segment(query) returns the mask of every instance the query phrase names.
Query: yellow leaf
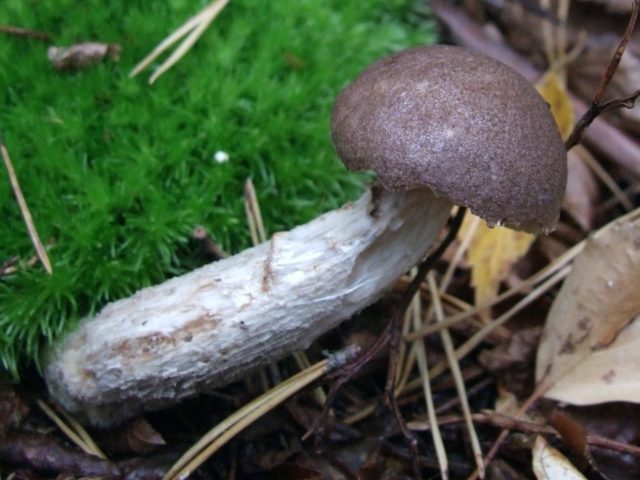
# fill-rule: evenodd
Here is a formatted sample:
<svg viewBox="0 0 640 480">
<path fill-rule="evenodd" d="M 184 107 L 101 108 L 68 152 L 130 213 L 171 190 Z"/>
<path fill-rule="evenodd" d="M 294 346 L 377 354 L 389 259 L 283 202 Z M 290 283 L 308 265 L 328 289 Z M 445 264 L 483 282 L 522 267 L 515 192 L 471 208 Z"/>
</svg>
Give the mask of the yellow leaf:
<svg viewBox="0 0 640 480">
<path fill-rule="evenodd" d="M 508 275 L 513 264 L 527 252 L 536 236 L 523 232 L 519 232 L 503 227 L 489 228 L 484 220 L 478 220 L 474 215 L 468 214 L 465 219 L 460 232 L 460 238 L 464 238 L 468 231 L 473 235 L 467 253 L 467 260 L 472 270 L 471 277 L 471 282 L 475 290 L 476 306 L 487 302 L 497 294 L 500 284 Z M 477 226 L 475 233 L 469 231 L 477 221 L 481 222 Z"/>
<path fill-rule="evenodd" d="M 564 139 L 568 138 L 574 126 L 574 118 L 573 107 L 567 91 L 563 83 L 555 72 L 548 72 L 535 84 L 538 91 L 550 105 L 551 111 L 555 119 L 562 137 Z"/>
</svg>

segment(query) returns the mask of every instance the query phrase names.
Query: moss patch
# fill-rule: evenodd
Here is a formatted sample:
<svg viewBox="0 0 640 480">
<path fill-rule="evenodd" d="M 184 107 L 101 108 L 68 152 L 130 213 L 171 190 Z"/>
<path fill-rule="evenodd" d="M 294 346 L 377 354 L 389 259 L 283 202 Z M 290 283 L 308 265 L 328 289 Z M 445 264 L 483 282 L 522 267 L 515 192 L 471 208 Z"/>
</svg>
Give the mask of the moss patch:
<svg viewBox="0 0 640 480">
<path fill-rule="evenodd" d="M 40 349 L 101 305 L 198 265 L 188 238 L 196 225 L 204 225 L 224 248 L 236 252 L 250 245 L 243 207 L 242 186 L 247 177 L 253 178 L 269 232 L 288 229 L 357 196 L 364 179 L 346 173 L 331 148 L 328 130 L 331 105 L 336 93 L 368 63 L 386 53 L 433 40 L 431 25 L 417 19 L 411 0 L 294 0 L 288 1 L 232 0 L 190 53 L 151 88 L 146 83 L 147 74 L 130 80 L 127 73 L 154 45 L 208 2 L 172 0 L 166 2 L 136 1 L 99 2 L 4 0 L 0 22 L 49 32 L 58 46 L 91 40 L 122 44 L 123 50 L 120 63 L 106 62 L 78 73 L 55 73 L 47 62 L 45 43 L 8 36 L 0 37 L 0 99 L 0 126 L 42 240 L 49 241 L 54 274 L 49 277 L 38 264 L 29 268 L 25 263 L 34 253 L 4 171 L 0 175 L 0 262 L 17 255 L 22 260 L 18 273 L 0 277 L 0 362 L 15 375 L 24 365 L 37 360 Z M 228 152 L 229 162 L 219 163 L 213 159 L 216 151 Z"/>
</svg>

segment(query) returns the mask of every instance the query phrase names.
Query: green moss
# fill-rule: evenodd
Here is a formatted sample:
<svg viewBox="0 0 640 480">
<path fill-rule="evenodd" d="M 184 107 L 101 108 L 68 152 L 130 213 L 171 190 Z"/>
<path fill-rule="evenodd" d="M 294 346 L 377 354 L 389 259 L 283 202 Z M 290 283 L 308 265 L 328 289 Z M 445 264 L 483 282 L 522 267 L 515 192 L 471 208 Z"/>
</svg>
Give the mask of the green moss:
<svg viewBox="0 0 640 480">
<path fill-rule="evenodd" d="M 195 225 L 204 224 L 224 248 L 236 252 L 250 245 L 243 206 L 242 187 L 247 176 L 253 178 L 269 232 L 288 229 L 357 196 L 364 179 L 346 173 L 331 148 L 328 129 L 331 104 L 337 92 L 374 58 L 405 47 L 433 40 L 431 25 L 417 20 L 410 0 L 293 0 L 289 1 L 233 0 L 187 56 L 151 88 L 146 83 L 146 75 L 130 80 L 127 73 L 154 45 L 207 2 L 186 1 L 71 1 L 4 0 L 0 22 L 50 32 L 59 46 L 92 39 L 122 44 L 123 50 L 120 63 L 106 62 L 79 73 L 55 73 L 46 60 L 46 45 L 37 41 L 4 36 L 0 41 L 1 129 L 42 239 L 54 242 L 49 251 L 55 273 L 48 277 L 39 265 L 28 267 L 24 264 L 34 252 L 4 172 L 0 178 L 0 262 L 19 254 L 23 264 L 18 273 L 0 277 L 0 361 L 13 374 L 37 358 L 42 346 L 73 326 L 77 319 L 100 308 L 103 304 L 196 266 L 189 237 Z M 213 160 L 217 150 L 227 151 L 231 159 L 222 165 Z"/>
</svg>

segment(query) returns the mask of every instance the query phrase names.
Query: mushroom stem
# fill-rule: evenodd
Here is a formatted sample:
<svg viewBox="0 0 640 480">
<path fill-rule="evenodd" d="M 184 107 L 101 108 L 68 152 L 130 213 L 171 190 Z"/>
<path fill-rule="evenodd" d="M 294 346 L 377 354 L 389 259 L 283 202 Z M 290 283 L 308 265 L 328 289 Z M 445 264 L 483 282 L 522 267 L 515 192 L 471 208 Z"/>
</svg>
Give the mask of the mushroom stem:
<svg viewBox="0 0 640 480">
<path fill-rule="evenodd" d="M 45 364 L 45 375 L 50 391 L 60 404 L 80 419 L 95 425 L 109 425 L 144 411 L 158 409 L 211 388 L 227 384 L 254 368 L 279 359 L 294 351 L 308 347 L 313 340 L 374 301 L 391 286 L 396 279 L 422 258 L 449 216 L 451 202 L 435 196 L 427 189 L 416 189 L 406 192 L 367 192 L 358 200 L 321 216 L 288 232 L 277 233 L 267 242 L 159 285 L 141 290 L 131 297 L 108 305 L 95 317 L 83 320 L 78 328 L 50 351 Z"/>
</svg>

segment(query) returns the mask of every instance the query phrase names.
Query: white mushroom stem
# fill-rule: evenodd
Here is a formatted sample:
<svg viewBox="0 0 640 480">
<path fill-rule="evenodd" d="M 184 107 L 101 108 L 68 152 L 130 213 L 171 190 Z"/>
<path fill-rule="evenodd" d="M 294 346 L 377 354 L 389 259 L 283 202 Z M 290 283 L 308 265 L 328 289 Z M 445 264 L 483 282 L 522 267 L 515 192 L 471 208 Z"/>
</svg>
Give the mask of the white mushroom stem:
<svg viewBox="0 0 640 480">
<path fill-rule="evenodd" d="M 447 220 L 451 207 L 449 200 L 435 197 L 428 189 L 405 192 L 384 192 L 373 197 L 369 191 L 355 202 L 334 210 L 290 231 L 274 234 L 270 241 L 156 286 L 143 289 L 131 297 L 107 305 L 97 316 L 83 320 L 78 328 L 49 352 L 45 367 L 45 375 L 51 394 L 61 405 L 81 419 L 95 425 L 109 425 L 146 410 L 158 409 L 211 388 L 227 384 L 255 367 L 277 360 L 294 351 L 308 347 L 313 340 L 374 301 L 391 286 L 396 279 L 421 259 Z"/>
</svg>

